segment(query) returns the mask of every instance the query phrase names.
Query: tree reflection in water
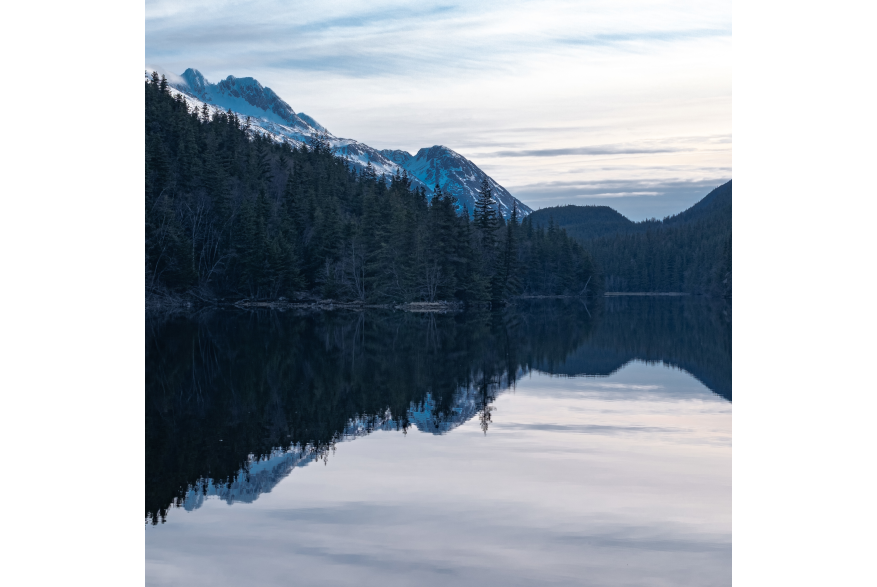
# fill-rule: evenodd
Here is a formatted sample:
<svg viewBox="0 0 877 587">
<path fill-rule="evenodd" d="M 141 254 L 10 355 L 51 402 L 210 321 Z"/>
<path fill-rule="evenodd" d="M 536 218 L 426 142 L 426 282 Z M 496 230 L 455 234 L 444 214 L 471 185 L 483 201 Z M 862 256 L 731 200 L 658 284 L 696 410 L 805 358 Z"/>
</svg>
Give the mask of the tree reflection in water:
<svg viewBox="0 0 877 587">
<path fill-rule="evenodd" d="M 381 430 L 419 430 L 440 435 L 477 416 L 486 435 L 496 396 L 532 369 L 563 376 L 607 376 L 632 360 L 658 361 L 685 369 L 721 396 L 731 400 L 730 305 L 699 299 L 611 299 L 589 308 L 576 300 L 522 301 L 502 311 L 445 315 L 390 312 L 331 312 L 315 313 L 205 310 L 193 315 L 147 315 L 146 366 L 146 519 L 153 524 L 164 521 L 169 507 L 197 507 L 208 492 L 230 501 L 249 501 L 298 466 L 326 459 L 339 441 Z"/>
</svg>

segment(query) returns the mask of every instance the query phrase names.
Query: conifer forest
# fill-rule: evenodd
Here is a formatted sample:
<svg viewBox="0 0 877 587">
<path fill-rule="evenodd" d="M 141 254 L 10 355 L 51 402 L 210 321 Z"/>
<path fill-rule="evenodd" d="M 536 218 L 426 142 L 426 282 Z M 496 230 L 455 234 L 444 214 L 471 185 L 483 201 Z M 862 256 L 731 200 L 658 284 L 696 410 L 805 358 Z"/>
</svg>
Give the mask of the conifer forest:
<svg viewBox="0 0 877 587">
<path fill-rule="evenodd" d="M 333 152 L 324 137 L 315 137 L 308 146 L 298 147 L 264 138 L 231 111 L 210 116 L 206 111 L 191 110 L 184 100 L 171 96 L 166 81 L 155 76 L 146 84 L 145 279 L 148 297 L 185 293 L 205 300 L 274 299 L 297 297 L 376 303 L 448 300 L 499 303 L 516 296 L 589 295 L 602 288 L 595 262 L 583 246 L 556 227 L 536 227 L 529 218 L 520 219 L 515 209 L 507 220 L 499 215 L 486 180 L 472 214 L 436 187 L 433 193 L 413 188 L 407 175 L 377 176 L 370 166 L 358 172 Z"/>
<path fill-rule="evenodd" d="M 732 282 L 732 181 L 727 182 L 715 189 L 687 210 L 661 220 L 655 219 L 633 222 L 608 206 L 566 206 L 540 209 L 528 218 L 536 226 L 555 226 L 563 229 L 589 251 L 601 275 L 606 290 L 618 292 L 681 292 L 731 298 Z"/>
</svg>

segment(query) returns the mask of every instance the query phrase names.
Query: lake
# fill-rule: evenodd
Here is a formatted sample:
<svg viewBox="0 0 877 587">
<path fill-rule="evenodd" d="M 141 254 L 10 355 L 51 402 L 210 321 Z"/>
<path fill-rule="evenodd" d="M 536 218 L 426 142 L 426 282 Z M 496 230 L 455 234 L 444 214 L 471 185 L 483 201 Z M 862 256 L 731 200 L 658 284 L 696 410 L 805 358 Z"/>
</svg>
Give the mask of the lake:
<svg viewBox="0 0 877 587">
<path fill-rule="evenodd" d="M 207 310 L 185 315 L 146 315 L 146 584 L 151 585 L 606 585 L 728 586 L 731 582 L 731 310 L 728 302 L 688 297 L 618 297 L 584 303 L 578 300 L 524 300 L 502 311 L 441 315 L 386 311 L 330 312 Z"/>
</svg>

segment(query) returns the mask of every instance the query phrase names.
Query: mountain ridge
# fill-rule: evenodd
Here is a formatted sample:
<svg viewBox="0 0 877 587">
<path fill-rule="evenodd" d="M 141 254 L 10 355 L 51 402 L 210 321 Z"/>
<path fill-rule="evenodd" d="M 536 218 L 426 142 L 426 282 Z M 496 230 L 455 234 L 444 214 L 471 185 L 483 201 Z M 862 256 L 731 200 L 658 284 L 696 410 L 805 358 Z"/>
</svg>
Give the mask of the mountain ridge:
<svg viewBox="0 0 877 587">
<path fill-rule="evenodd" d="M 587 205 L 588 206 L 567 205 L 544 208 L 535 211 L 531 217 L 535 226 L 547 226 L 552 219 L 557 227 L 565 229 L 570 236 L 583 241 L 605 235 L 621 232 L 629 232 L 637 230 L 637 224 L 609 206 Z"/>
<path fill-rule="evenodd" d="M 533 213 L 530 218 L 535 226 L 544 226 L 551 222 L 588 249 L 603 273 L 607 290 L 626 292 L 682 292 L 731 296 L 732 181 L 730 180 L 712 190 L 699 201 L 682 212 L 662 219 L 633 222 L 614 210 L 604 206 L 568 206 L 544 208 Z"/>
<path fill-rule="evenodd" d="M 474 211 L 475 196 L 483 178 L 487 178 L 500 212 L 504 218 L 510 217 L 514 203 L 517 203 L 519 217 L 528 216 L 533 210 L 515 198 L 502 186 L 492 178 L 483 173 L 474 163 L 447 147 L 440 145 L 435 145 L 429 148 L 421 148 L 414 157 L 409 152 L 398 150 L 381 150 L 381 154 L 404 168 L 409 174 L 428 186 L 439 185 L 444 193 L 452 195 L 471 212 Z"/>
<path fill-rule="evenodd" d="M 444 193 L 452 195 L 458 200 L 457 210 L 465 209 L 472 214 L 482 180 L 487 178 L 500 213 L 508 219 L 516 203 L 519 217 L 524 217 L 533 212 L 531 208 L 510 194 L 505 188 L 465 157 L 445 146 L 439 145 L 421 149 L 413 156 L 405 151 L 388 149 L 378 150 L 353 139 L 337 137 L 312 117 L 303 113 L 298 113 L 274 91 L 254 78 L 229 76 L 217 83 L 210 83 L 198 69 L 189 68 L 175 80 L 169 80 L 169 87 L 184 98 L 191 106 L 200 110 L 205 107 L 211 116 L 220 111 L 231 111 L 247 122 L 251 131 L 263 133 L 276 142 L 286 142 L 296 147 L 307 145 L 315 138 L 328 142 L 335 154 L 345 159 L 361 173 L 370 165 L 376 174 L 388 176 L 407 174 L 413 187 L 422 188 L 429 200 L 437 183 Z M 146 79 L 150 79 L 151 71 L 145 68 Z"/>
</svg>

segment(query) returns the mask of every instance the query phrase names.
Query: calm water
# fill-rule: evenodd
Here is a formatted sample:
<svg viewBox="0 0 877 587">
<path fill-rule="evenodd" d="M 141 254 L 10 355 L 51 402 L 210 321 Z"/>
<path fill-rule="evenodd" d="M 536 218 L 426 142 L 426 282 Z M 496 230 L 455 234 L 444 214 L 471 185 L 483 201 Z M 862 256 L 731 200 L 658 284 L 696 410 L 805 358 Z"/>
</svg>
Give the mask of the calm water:
<svg viewBox="0 0 877 587">
<path fill-rule="evenodd" d="M 154 585 L 608 585 L 731 585 L 731 338 L 729 305 L 693 298 L 620 298 L 594 304 L 552 301 L 524 304 L 506 312 L 449 316 L 338 312 L 321 314 L 214 312 L 185 317 L 150 316 L 147 320 L 146 584 Z"/>
</svg>

